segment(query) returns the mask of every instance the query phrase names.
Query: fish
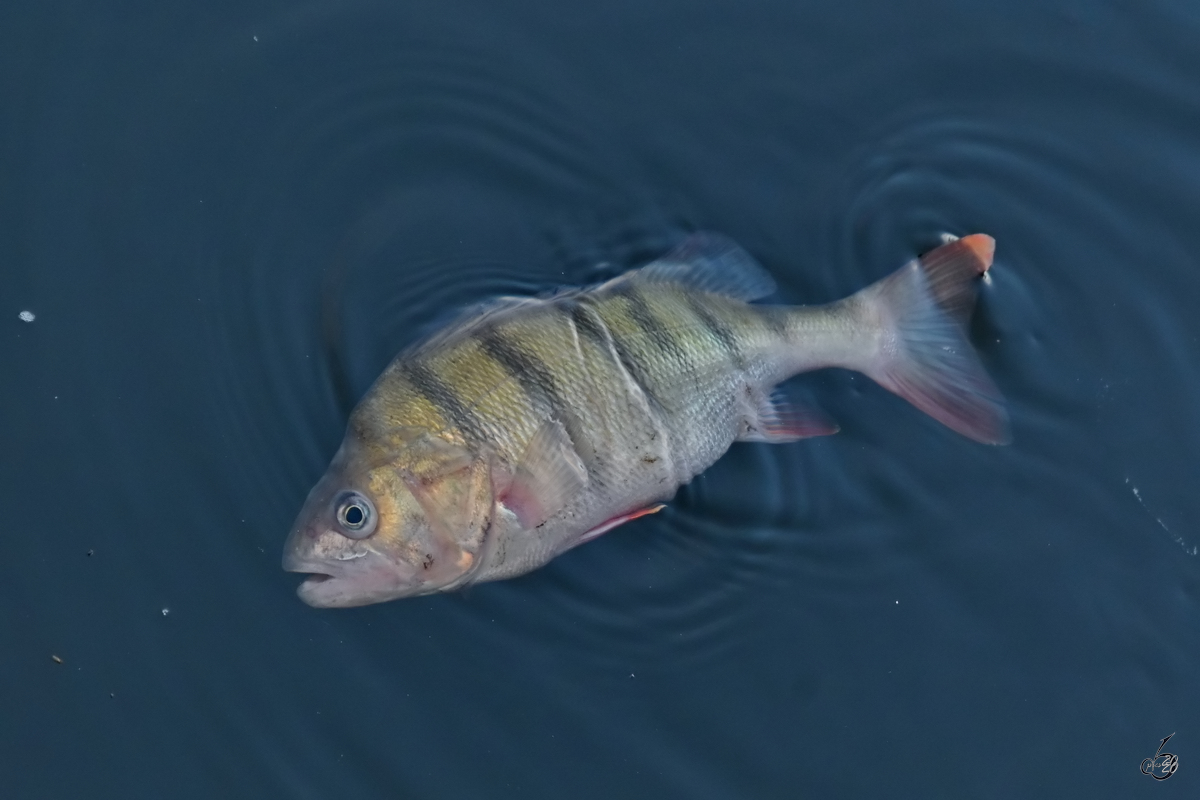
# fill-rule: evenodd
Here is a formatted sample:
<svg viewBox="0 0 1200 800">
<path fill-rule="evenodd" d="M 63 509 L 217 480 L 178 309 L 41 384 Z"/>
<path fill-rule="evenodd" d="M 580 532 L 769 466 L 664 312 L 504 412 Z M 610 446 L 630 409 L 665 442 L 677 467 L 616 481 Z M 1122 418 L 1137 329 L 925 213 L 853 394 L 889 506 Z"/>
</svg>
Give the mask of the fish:
<svg viewBox="0 0 1200 800">
<path fill-rule="evenodd" d="M 309 494 L 284 544 L 283 569 L 307 575 L 296 592 L 313 607 L 351 607 L 446 591 L 525 574 L 616 527 L 661 509 L 679 489 L 719 459 L 736 442 L 786 443 L 839 431 L 825 413 L 792 401 L 777 387 L 792 375 L 831 366 L 859 371 L 958 433 L 978 442 L 1003 445 L 1011 439 L 1005 403 L 966 336 L 980 281 L 993 262 L 995 240 L 981 233 L 950 240 L 845 299 L 817 306 L 755 304 L 776 291 L 773 278 L 750 254 L 724 235 L 700 231 L 655 261 L 600 284 L 533 297 L 501 297 L 468 309 L 443 328 L 395 357 L 350 414 L 344 439 L 327 470 Z"/>
</svg>

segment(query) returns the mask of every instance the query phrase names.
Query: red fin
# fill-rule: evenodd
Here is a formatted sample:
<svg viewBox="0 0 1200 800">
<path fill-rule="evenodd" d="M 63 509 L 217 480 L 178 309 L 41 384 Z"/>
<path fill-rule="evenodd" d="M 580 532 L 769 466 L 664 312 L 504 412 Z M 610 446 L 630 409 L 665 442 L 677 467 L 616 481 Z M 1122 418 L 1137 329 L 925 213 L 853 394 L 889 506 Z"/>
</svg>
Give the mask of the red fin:
<svg viewBox="0 0 1200 800">
<path fill-rule="evenodd" d="M 577 543 L 581 544 L 591 540 L 629 521 L 661 511 L 666 505 L 661 503 L 645 508 L 636 510 L 614 518 L 607 521 L 585 533 Z"/>
</svg>

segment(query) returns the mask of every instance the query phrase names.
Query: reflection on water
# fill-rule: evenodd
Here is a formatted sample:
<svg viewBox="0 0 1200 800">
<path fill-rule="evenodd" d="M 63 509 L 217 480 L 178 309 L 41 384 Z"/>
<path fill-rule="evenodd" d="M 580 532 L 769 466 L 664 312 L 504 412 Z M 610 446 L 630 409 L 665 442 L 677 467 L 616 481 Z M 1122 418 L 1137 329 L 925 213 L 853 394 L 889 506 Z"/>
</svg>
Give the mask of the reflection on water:
<svg viewBox="0 0 1200 800">
<path fill-rule="evenodd" d="M 0 151 L 8 312 L 5 501 L 17 512 L 6 546 L 0 680 L 17 687 L 0 725 L 0 749 L 28 769 L 3 778 L 15 797 L 83 796 L 110 786 L 132 796 L 590 796 L 775 797 L 878 794 L 995 796 L 1136 792 L 1145 745 L 1178 728 L 1176 787 L 1189 782 L 1186 721 L 1200 716 L 1190 683 L 1200 660 L 1193 636 L 1199 610 L 1192 458 L 1199 442 L 1195 238 L 1197 19 L 1169 7 L 867 5 L 855 10 L 794 4 L 500 9 L 463 3 L 397 8 L 350 2 L 338 6 L 194 8 L 117 21 L 105 8 L 13 11 L 0 36 L 11 131 Z M 985 231 L 998 239 L 996 264 L 972 324 L 972 338 L 1011 406 L 1015 443 L 990 449 L 956 436 L 859 375 L 831 370 L 800 377 L 792 385 L 842 424 L 840 435 L 784 446 L 738 445 L 661 513 L 619 529 L 528 576 L 459 593 L 329 614 L 303 607 L 278 559 L 288 525 L 340 440 L 349 410 L 392 356 L 466 303 L 591 282 L 651 259 L 693 229 L 721 230 L 746 247 L 780 280 L 779 303 L 823 303 L 859 289 L 951 234 Z M 1083 737 L 1069 775 L 1045 758 Z"/>
</svg>

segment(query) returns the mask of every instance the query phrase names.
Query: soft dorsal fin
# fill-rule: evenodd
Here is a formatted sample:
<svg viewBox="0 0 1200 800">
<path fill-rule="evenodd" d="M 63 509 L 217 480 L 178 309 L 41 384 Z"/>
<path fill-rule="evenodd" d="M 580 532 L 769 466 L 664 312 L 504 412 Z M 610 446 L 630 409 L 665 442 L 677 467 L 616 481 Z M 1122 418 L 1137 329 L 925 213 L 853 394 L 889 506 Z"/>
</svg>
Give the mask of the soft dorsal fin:
<svg viewBox="0 0 1200 800">
<path fill-rule="evenodd" d="M 759 299 L 774 293 L 777 285 L 768 272 L 747 252 L 729 238 L 719 234 L 707 232 L 698 232 L 692 234 L 667 254 L 645 266 L 626 274 L 625 279 L 656 283 L 680 283 L 697 290 L 748 301 Z"/>
</svg>

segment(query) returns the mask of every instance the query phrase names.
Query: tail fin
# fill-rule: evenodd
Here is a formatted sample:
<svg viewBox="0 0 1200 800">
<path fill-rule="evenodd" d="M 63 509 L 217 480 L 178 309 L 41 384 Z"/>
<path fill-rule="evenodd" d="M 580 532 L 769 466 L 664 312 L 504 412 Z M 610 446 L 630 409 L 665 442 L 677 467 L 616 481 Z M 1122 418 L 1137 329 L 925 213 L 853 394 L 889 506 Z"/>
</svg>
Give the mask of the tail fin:
<svg viewBox="0 0 1200 800">
<path fill-rule="evenodd" d="M 864 371 L 877 382 L 962 435 L 984 443 L 1005 445 L 1010 439 L 1007 416 L 1000 393 L 986 373 L 964 331 L 974 304 L 978 279 L 991 265 L 995 240 L 983 234 L 976 234 L 945 244 L 860 292 L 858 298 L 883 330 L 880 347 Z"/>
</svg>

